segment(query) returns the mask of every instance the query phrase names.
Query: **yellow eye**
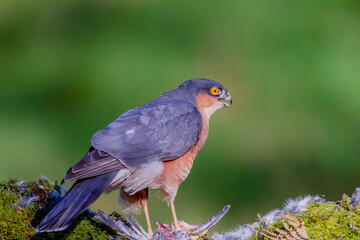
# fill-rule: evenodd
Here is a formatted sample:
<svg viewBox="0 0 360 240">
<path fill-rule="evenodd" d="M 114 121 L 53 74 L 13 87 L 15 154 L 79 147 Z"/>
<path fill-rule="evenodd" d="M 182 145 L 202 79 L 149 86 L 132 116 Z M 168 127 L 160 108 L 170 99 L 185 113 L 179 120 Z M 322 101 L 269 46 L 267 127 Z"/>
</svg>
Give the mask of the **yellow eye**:
<svg viewBox="0 0 360 240">
<path fill-rule="evenodd" d="M 220 91 L 217 87 L 213 87 L 210 89 L 210 93 L 213 95 L 217 95 L 221 92 Z"/>
</svg>

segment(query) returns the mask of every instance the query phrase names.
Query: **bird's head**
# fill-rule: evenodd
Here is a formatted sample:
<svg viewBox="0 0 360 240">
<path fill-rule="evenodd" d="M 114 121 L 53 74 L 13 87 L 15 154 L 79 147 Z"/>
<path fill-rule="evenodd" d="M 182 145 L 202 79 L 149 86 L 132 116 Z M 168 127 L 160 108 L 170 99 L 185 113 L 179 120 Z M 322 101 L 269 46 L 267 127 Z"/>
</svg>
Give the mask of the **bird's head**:
<svg viewBox="0 0 360 240">
<path fill-rule="evenodd" d="M 232 98 L 227 89 L 220 83 L 213 80 L 207 79 L 191 79 L 181 84 L 179 88 L 189 92 L 194 96 L 197 102 L 199 109 L 204 111 L 210 116 L 217 110 L 223 107 L 229 108 L 232 103 Z"/>
</svg>

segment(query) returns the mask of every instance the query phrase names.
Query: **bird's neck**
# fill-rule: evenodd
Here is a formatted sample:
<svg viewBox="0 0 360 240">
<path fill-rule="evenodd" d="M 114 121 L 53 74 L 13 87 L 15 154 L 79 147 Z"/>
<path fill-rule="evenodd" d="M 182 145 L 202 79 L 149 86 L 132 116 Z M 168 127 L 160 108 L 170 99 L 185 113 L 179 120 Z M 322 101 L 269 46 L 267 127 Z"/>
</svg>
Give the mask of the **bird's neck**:
<svg viewBox="0 0 360 240">
<path fill-rule="evenodd" d="M 212 97 L 207 94 L 201 94 L 196 96 L 196 101 L 198 106 L 198 110 L 199 110 L 201 114 L 203 119 L 203 123 L 204 123 L 204 119 L 207 124 L 208 125 L 211 115 L 224 106 L 223 103 Z"/>
</svg>

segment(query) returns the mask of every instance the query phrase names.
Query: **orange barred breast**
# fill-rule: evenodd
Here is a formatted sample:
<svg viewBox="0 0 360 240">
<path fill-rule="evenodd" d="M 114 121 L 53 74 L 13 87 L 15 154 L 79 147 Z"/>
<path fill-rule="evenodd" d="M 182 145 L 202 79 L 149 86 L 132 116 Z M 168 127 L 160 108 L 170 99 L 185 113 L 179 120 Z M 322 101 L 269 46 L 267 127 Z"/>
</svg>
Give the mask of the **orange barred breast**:
<svg viewBox="0 0 360 240">
<path fill-rule="evenodd" d="M 194 160 L 204 145 L 208 135 L 209 127 L 209 118 L 213 112 L 211 108 L 216 104 L 214 99 L 206 95 L 200 95 L 197 99 L 199 110 L 202 116 L 202 129 L 199 137 L 199 141 L 188 152 L 182 156 L 174 160 L 163 162 L 164 166 L 164 170 L 162 174 L 162 191 L 166 200 L 170 203 L 174 201 L 178 188 L 182 182 L 186 179 L 192 167 Z"/>
</svg>

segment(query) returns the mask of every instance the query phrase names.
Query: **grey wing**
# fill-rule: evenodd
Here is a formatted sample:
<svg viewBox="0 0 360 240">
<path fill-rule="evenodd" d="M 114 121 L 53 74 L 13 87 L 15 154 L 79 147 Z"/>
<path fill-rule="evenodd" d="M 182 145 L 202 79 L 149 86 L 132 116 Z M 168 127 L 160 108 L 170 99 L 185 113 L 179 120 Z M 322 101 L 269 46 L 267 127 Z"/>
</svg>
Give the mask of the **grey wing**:
<svg viewBox="0 0 360 240">
<path fill-rule="evenodd" d="M 154 102 L 131 110 L 123 114 L 106 128 L 96 133 L 92 139 L 92 144 L 95 148 L 103 151 L 120 160 L 121 163 L 128 167 L 136 167 L 156 160 L 165 161 L 175 159 L 183 155 L 187 152 L 195 145 L 198 140 L 202 126 L 201 115 L 195 106 L 186 102 Z"/>
<path fill-rule="evenodd" d="M 113 157 L 107 153 L 91 147 L 84 157 L 76 164 L 71 168 L 69 170 L 63 180 L 63 182 L 67 182 L 79 179 L 87 178 L 111 172 L 116 170 L 120 170 L 126 168 L 120 162 L 119 160 Z"/>
</svg>

